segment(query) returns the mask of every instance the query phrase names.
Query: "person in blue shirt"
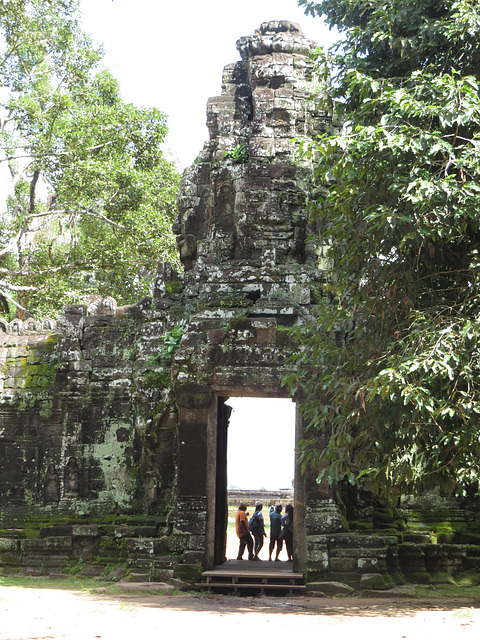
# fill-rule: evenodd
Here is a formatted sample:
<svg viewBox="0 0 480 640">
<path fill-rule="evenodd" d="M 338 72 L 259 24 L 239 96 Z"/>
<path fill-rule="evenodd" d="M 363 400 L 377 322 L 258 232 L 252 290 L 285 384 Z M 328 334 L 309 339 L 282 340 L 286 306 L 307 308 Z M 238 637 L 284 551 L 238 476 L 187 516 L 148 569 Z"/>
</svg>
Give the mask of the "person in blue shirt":
<svg viewBox="0 0 480 640">
<path fill-rule="evenodd" d="M 264 540 L 266 536 L 263 515 L 261 512 L 263 508 L 263 504 L 259 502 L 255 506 L 255 511 L 252 517 L 249 522 L 249 526 L 250 530 L 253 535 L 255 543 L 254 548 L 254 555 L 253 560 L 260 560 L 258 555 L 263 546 Z"/>
<path fill-rule="evenodd" d="M 279 538 L 282 526 L 281 518 L 282 506 L 280 505 L 276 505 L 275 509 L 270 512 L 270 530 L 269 553 L 269 561 L 273 560 L 272 559 L 272 553 L 276 545 L 277 547 L 277 553 L 276 560 L 278 560 L 278 548 Z"/>
</svg>

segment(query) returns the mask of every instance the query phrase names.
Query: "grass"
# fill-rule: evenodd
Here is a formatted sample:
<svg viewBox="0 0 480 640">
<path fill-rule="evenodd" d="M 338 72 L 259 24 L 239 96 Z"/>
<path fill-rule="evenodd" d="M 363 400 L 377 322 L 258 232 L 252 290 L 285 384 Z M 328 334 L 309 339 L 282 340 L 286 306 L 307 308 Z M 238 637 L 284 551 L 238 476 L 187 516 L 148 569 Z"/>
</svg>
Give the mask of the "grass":
<svg viewBox="0 0 480 640">
<path fill-rule="evenodd" d="M 236 513 L 238 510 L 238 506 L 229 505 L 228 508 L 227 534 L 227 536 L 234 536 L 236 535 L 235 528 L 235 517 Z"/>
<path fill-rule="evenodd" d="M 51 579 L 47 576 L 0 576 L 0 587 L 6 587 L 20 589 L 52 589 L 61 590 L 80 591 L 87 594 L 118 595 L 132 594 L 134 591 L 134 584 L 128 584 L 128 590 L 122 582 L 114 582 L 95 579 L 89 577 L 73 576 L 67 575 L 64 577 Z M 175 590 L 172 594 L 177 595 L 184 594 L 184 592 Z"/>
<path fill-rule="evenodd" d="M 47 577 L 17 576 L 0 576 L 0 587 L 6 587 L 20 589 L 51 589 L 81 591 L 85 593 L 94 595 L 100 588 L 103 595 L 123 595 L 127 592 L 122 589 L 122 584 L 95 580 L 92 578 L 73 576 L 51 579 Z M 480 585 L 471 583 L 467 580 L 460 579 L 456 584 L 421 585 L 415 585 L 415 597 L 419 600 L 447 600 L 462 599 L 465 605 L 469 602 L 476 606 L 480 599 Z M 458 613 L 458 616 L 469 618 L 471 613 L 469 609 L 462 609 L 462 613 Z M 183 591 L 173 595 L 186 595 Z M 127 593 L 132 594 L 130 588 Z"/>
<path fill-rule="evenodd" d="M 9 587 L 25 589 L 32 588 L 43 588 L 73 590 L 79 590 L 89 592 L 93 589 L 106 585 L 110 585 L 111 583 L 95 581 L 91 578 L 72 576 L 68 576 L 52 579 L 47 576 L 33 577 L 35 576 L 0 576 L 0 587 Z"/>
<path fill-rule="evenodd" d="M 53 579 L 46 576 L 0 576 L 0 587 L 7 587 L 17 589 L 52 589 L 59 590 L 80 591 L 86 594 L 90 594 L 94 595 L 100 592 L 105 595 L 121 595 L 125 593 L 121 583 L 99 580 L 95 580 L 89 577 L 73 576 L 67 576 Z"/>
<path fill-rule="evenodd" d="M 464 598 L 473 599 L 477 601 L 480 600 L 480 585 L 467 584 L 460 579 L 454 584 L 419 585 L 415 585 L 415 593 L 418 598 Z"/>
</svg>

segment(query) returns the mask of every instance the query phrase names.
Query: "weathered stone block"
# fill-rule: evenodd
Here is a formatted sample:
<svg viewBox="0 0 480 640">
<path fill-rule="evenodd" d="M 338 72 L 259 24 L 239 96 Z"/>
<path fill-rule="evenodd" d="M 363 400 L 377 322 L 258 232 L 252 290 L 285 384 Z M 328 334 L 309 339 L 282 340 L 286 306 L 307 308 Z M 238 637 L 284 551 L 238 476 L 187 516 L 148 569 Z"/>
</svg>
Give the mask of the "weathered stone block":
<svg viewBox="0 0 480 640">
<path fill-rule="evenodd" d="M 183 557 L 185 564 L 190 565 L 194 565 L 201 566 L 204 560 L 205 555 L 204 551 L 196 551 L 188 550 L 183 553 Z"/>
<path fill-rule="evenodd" d="M 50 551 L 51 550 L 65 550 L 69 551 L 72 547 L 72 537 L 68 536 L 59 536 L 57 537 L 45 538 L 45 548 Z"/>
<path fill-rule="evenodd" d="M 177 564 L 174 573 L 174 577 L 179 579 L 191 581 L 191 582 L 199 580 L 201 576 L 203 570 L 202 565 L 190 564 Z"/>
<path fill-rule="evenodd" d="M 309 582 L 307 585 L 307 595 L 311 594 L 315 595 L 319 594 L 330 597 L 351 595 L 355 590 L 353 587 L 344 583 L 332 581 L 328 582 Z"/>
<path fill-rule="evenodd" d="M 386 564 L 384 559 L 375 557 L 369 557 L 367 558 L 359 558 L 357 562 L 358 569 L 364 572 L 371 572 L 377 570 L 386 570 Z"/>
<path fill-rule="evenodd" d="M 174 534 L 169 536 L 168 543 L 168 547 L 171 552 L 183 552 L 184 550 L 189 548 L 190 540 L 190 536 L 185 534 Z"/>
<path fill-rule="evenodd" d="M 15 552 L 18 550 L 19 544 L 17 540 L 13 539 L 0 538 L 0 553 L 3 554 L 7 552 Z"/>
<path fill-rule="evenodd" d="M 49 538 L 61 536 L 61 537 L 70 536 L 72 535 L 72 525 L 56 525 L 54 526 L 44 527 L 40 529 L 40 538 Z"/>
<path fill-rule="evenodd" d="M 364 589 L 375 590 L 384 590 L 388 589 L 388 584 L 387 584 L 383 575 L 379 573 L 365 573 L 361 575 L 360 584 L 360 588 Z"/>
<path fill-rule="evenodd" d="M 333 572 L 354 572 L 357 568 L 357 559 L 350 557 L 330 557 L 330 570 Z"/>
<path fill-rule="evenodd" d="M 20 548 L 21 552 L 32 553 L 46 550 L 46 540 L 42 539 L 25 539 L 19 541 Z"/>
<path fill-rule="evenodd" d="M 75 537 L 95 537 L 100 534 L 99 530 L 99 526 L 96 524 L 89 524 L 85 525 L 72 525 L 72 531 L 71 535 Z"/>
<path fill-rule="evenodd" d="M 308 561 L 309 564 L 313 563 L 314 564 L 321 567 L 322 569 L 327 570 L 330 566 L 330 561 L 328 551 L 324 550 L 316 549 L 309 549 L 307 553 Z"/>
</svg>

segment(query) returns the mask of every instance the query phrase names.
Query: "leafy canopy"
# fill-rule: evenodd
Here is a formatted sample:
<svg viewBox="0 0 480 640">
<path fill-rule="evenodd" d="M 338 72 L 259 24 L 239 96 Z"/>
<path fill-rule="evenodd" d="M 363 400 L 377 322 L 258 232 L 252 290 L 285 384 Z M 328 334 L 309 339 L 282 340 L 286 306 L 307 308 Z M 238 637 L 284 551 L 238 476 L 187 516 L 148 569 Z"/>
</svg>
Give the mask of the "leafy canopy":
<svg viewBox="0 0 480 640">
<path fill-rule="evenodd" d="M 480 162 L 480 4 L 472 0 L 325 0 L 317 3 L 300 0 L 307 13 L 323 15 L 329 25 L 338 27 L 344 38 L 327 54 L 323 53 L 322 96 L 344 126 L 334 135 L 326 135 L 307 150 L 314 161 L 321 194 L 313 208 L 329 258 L 329 271 L 315 320 L 298 331 L 303 348 L 295 359 L 299 372 L 289 380 L 293 387 L 302 391 L 301 408 L 310 424 L 309 438 L 303 444 L 304 465 L 310 464 L 319 470 L 319 479 L 365 481 L 376 491 L 416 491 L 435 486 L 462 493 L 477 489 L 480 470 L 480 342 L 479 315 L 480 237 L 479 228 Z"/>
<path fill-rule="evenodd" d="M 179 178 L 174 165 L 163 157 L 161 147 L 167 133 L 166 116 L 154 108 L 141 108 L 122 102 L 117 81 L 107 71 L 100 68 L 102 53 L 81 30 L 78 0 L 4 0 L 0 7 L 0 168 L 9 184 L 9 192 L 4 194 L 0 224 L 0 292 L 5 312 L 15 307 L 19 316 L 53 314 L 66 303 L 82 301 L 88 294 L 112 295 L 121 303 L 132 302 L 149 293 L 158 259 L 178 261 L 171 227 Z"/>
</svg>

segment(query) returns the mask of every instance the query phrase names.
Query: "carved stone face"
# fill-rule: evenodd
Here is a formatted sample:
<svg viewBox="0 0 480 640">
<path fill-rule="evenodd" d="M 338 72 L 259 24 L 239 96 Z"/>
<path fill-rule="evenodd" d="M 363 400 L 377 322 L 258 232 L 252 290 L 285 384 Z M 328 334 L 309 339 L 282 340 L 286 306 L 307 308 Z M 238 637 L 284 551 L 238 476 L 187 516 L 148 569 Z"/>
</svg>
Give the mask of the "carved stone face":
<svg viewBox="0 0 480 640">
<path fill-rule="evenodd" d="M 173 226 L 181 258 L 187 271 L 197 264 L 221 265 L 233 260 L 262 266 L 265 255 L 275 255 L 279 263 L 304 263 L 306 254 L 305 243 L 308 214 L 305 205 L 308 192 L 306 174 L 295 158 L 296 139 L 310 139 L 325 129 L 325 120 L 319 118 L 314 106 L 309 100 L 311 61 L 308 55 L 317 45 L 303 36 L 300 25 L 286 21 L 265 22 L 252 36 L 238 39 L 237 46 L 243 61 L 227 65 L 224 71 L 221 96 L 209 99 L 207 110 L 210 142 L 194 164 L 184 174 L 178 200 L 179 215 Z"/>
<path fill-rule="evenodd" d="M 186 235 L 181 235 L 177 236 L 177 244 L 179 251 L 181 260 L 186 270 L 193 268 L 195 260 L 197 256 L 197 243 L 194 236 L 191 234 Z"/>
<path fill-rule="evenodd" d="M 115 299 L 114 298 L 110 296 L 102 300 L 102 305 L 103 313 L 106 315 L 114 315 L 117 307 L 117 303 Z"/>
</svg>

